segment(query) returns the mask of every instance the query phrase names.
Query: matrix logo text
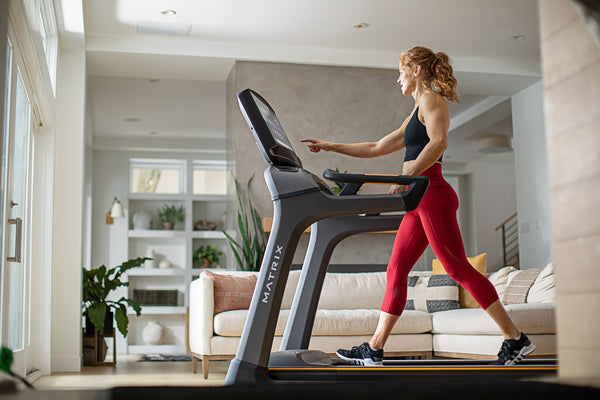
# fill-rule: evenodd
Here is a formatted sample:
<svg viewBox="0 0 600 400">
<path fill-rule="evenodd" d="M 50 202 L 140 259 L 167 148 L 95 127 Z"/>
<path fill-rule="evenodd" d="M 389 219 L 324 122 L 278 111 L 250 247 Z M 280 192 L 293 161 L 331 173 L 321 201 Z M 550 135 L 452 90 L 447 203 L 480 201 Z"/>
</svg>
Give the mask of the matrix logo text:
<svg viewBox="0 0 600 400">
<path fill-rule="evenodd" d="M 283 255 L 284 246 L 275 245 L 276 248 L 269 267 L 267 271 L 268 275 L 264 289 L 263 294 L 262 302 L 268 304 L 270 300 L 271 294 L 273 289 L 272 287 L 275 279 L 278 273 L 279 268 L 281 259 Z"/>
</svg>

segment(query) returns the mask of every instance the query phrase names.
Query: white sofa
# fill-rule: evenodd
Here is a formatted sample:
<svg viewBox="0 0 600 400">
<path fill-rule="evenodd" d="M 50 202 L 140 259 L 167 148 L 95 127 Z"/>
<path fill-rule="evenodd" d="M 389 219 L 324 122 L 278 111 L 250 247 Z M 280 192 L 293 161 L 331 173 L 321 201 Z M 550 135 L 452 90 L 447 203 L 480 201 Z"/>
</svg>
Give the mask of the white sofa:
<svg viewBox="0 0 600 400">
<path fill-rule="evenodd" d="M 447 296 L 450 289 L 458 304 L 458 287 L 426 289 L 423 285 L 433 272 L 414 272 L 410 274 L 418 284 L 409 289 L 409 299 L 414 298 L 415 310 L 405 310 L 394 328 L 385 348 L 386 357 L 418 356 L 426 358 L 437 357 L 452 357 L 490 359 L 494 358 L 502 342 L 502 333 L 481 308 L 461 308 L 444 311 L 430 312 L 419 310 L 418 304 L 426 304 L 422 296 L 438 296 L 443 290 L 443 296 Z M 332 354 L 339 348 L 348 348 L 367 341 L 375 330 L 385 289 L 385 272 L 364 272 L 360 273 L 328 273 L 324 283 L 309 348 L 316 349 Z M 228 305 L 242 308 L 215 313 L 215 303 L 232 294 L 237 297 L 242 290 L 238 288 L 229 293 L 220 293 L 224 286 L 218 280 L 223 276 L 245 278 L 257 276 L 255 272 L 223 271 L 216 274 L 204 272 L 192 282 L 190 290 L 189 343 L 193 358 L 193 372 L 197 372 L 200 359 L 206 379 L 210 360 L 228 360 L 235 356 L 246 317 L 250 293 L 245 293 L 247 301 L 245 306 Z M 506 306 L 508 312 L 522 331 L 528 334 L 538 347 L 532 356 L 547 357 L 556 355 L 554 312 L 555 304 L 553 264 L 549 264 L 539 275 L 531 287 L 523 304 L 511 304 Z M 300 272 L 291 271 L 287 284 L 273 344 L 273 351 L 278 351 Z M 489 277 L 502 298 L 511 281 L 520 272 L 511 267 L 506 267 Z M 219 292 L 215 294 L 215 285 Z"/>
</svg>

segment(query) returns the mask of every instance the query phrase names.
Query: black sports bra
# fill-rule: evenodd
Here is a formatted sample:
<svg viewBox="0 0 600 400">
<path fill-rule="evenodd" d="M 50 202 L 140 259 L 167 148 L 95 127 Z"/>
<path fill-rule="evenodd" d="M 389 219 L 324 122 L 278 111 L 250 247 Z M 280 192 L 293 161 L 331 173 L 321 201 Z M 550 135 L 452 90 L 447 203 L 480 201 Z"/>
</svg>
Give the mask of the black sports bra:
<svg viewBox="0 0 600 400">
<path fill-rule="evenodd" d="M 418 112 L 419 108 L 417 107 L 405 129 L 404 140 L 406 149 L 404 162 L 408 161 L 415 160 L 430 140 L 427 134 L 426 128 L 420 121 L 418 117 Z M 443 155 L 437 160 L 441 163 Z"/>
</svg>

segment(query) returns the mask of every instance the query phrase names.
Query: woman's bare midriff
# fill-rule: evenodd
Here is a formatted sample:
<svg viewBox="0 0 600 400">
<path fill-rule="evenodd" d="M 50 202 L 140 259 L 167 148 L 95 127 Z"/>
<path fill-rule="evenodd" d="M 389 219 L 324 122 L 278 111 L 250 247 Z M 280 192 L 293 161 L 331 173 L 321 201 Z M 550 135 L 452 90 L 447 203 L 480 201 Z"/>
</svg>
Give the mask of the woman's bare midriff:
<svg viewBox="0 0 600 400">
<path fill-rule="evenodd" d="M 402 170 L 402 174 L 405 174 L 405 171 L 410 170 L 411 170 L 411 166 L 413 166 L 416 161 L 417 160 L 408 160 L 410 161 L 405 161 L 403 164 Z M 440 161 L 436 161 L 436 163 L 441 163 Z"/>
</svg>

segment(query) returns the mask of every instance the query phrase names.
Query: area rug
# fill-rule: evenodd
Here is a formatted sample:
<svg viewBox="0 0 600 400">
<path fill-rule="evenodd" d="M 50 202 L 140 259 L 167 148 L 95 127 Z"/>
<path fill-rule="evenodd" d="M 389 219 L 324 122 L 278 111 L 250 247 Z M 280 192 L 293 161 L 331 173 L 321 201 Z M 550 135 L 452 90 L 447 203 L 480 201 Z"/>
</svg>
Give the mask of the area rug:
<svg viewBox="0 0 600 400">
<path fill-rule="evenodd" d="M 192 361 L 192 357 L 191 354 L 143 354 L 138 361 Z"/>
</svg>

